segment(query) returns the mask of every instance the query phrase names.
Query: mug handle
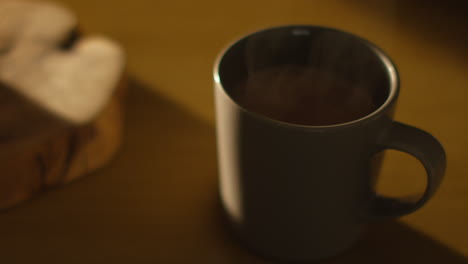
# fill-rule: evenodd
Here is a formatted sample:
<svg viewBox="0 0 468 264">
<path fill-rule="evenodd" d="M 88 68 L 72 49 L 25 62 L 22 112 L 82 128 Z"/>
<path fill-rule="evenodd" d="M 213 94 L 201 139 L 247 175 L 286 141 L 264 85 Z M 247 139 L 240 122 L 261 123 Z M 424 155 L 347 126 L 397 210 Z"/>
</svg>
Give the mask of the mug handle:
<svg viewBox="0 0 468 264">
<path fill-rule="evenodd" d="M 417 200 L 405 198 L 393 198 L 381 196 L 377 194 L 374 197 L 371 208 L 371 218 L 377 219 L 399 217 L 413 212 L 420 208 L 432 197 L 442 181 L 446 167 L 446 155 L 442 145 L 430 134 L 417 128 L 397 122 L 393 122 L 389 130 L 383 137 L 378 146 L 380 151 L 387 149 L 393 149 L 405 152 L 415 157 L 421 162 L 425 169 L 427 174 L 427 186 L 422 196 Z"/>
</svg>

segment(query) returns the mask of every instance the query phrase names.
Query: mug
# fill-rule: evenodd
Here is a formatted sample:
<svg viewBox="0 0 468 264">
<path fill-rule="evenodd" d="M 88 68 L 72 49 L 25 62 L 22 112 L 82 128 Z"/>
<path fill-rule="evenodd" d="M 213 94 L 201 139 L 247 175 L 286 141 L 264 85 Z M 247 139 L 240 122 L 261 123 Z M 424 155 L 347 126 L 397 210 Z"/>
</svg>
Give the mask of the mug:
<svg viewBox="0 0 468 264">
<path fill-rule="evenodd" d="M 229 46 L 218 58 L 214 68 L 216 117 L 220 197 L 227 220 L 235 235 L 251 250 L 261 255 L 284 261 L 305 261 L 318 260 L 334 256 L 350 248 L 359 238 L 369 221 L 398 217 L 415 211 L 425 204 L 434 194 L 442 180 L 446 165 L 446 158 L 444 150 L 440 143 L 428 133 L 419 129 L 393 120 L 393 115 L 399 92 L 399 79 L 396 67 L 384 52 L 371 43 L 359 37 L 339 30 L 317 26 L 292 25 L 266 29 L 246 36 Z M 377 109 L 368 115 L 343 123 L 315 126 L 296 124 L 274 119 L 243 107 L 233 96 L 235 90 L 251 73 L 279 65 L 305 65 L 330 71 L 333 76 L 367 82 L 372 89 L 372 97 L 378 105 Z M 424 193 L 415 200 L 382 196 L 374 191 L 384 149 L 393 149 L 405 152 L 417 158 L 423 165 L 427 173 L 427 186 Z"/>
</svg>

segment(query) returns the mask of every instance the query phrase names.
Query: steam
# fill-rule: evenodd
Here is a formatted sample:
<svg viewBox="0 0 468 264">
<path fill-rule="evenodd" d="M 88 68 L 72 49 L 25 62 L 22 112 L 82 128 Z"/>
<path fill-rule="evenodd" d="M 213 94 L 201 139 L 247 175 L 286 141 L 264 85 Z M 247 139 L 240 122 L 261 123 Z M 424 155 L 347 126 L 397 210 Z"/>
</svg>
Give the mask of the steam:
<svg viewBox="0 0 468 264">
<path fill-rule="evenodd" d="M 308 125 L 331 125 L 351 121 L 366 116 L 375 110 L 380 103 L 378 99 L 382 97 L 382 88 L 379 83 L 383 78 L 383 70 L 371 49 L 360 40 L 350 35 L 333 31 L 309 31 L 306 27 L 275 32 L 263 32 L 255 34 L 247 39 L 244 52 L 247 77 L 233 92 L 235 98 L 248 109 L 271 118 L 287 122 Z"/>
</svg>

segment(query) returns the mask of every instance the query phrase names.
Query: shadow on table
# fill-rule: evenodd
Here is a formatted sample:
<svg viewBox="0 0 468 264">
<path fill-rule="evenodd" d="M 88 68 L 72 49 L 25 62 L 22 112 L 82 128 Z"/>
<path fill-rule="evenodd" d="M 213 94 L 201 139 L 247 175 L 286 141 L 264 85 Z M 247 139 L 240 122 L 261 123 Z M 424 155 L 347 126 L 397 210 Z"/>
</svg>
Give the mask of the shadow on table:
<svg viewBox="0 0 468 264">
<path fill-rule="evenodd" d="M 323 263 L 379 263 L 384 264 L 389 263 L 451 263 L 455 264 L 468 263 L 467 258 L 432 238 L 419 232 L 407 225 L 398 221 L 393 221 L 384 223 L 376 224 L 370 227 L 369 231 L 355 248 L 341 256 L 331 261 Z"/>
<path fill-rule="evenodd" d="M 330 259 L 311 263 L 326 264 L 373 264 L 377 263 L 384 264 L 393 264 L 397 263 L 402 264 L 424 263 L 433 264 L 443 263 L 464 264 L 468 263 L 468 258 L 428 236 L 399 221 L 389 221 L 385 222 L 372 224 L 359 242 L 352 249 L 341 255 Z M 224 228 L 218 232 L 229 239 L 234 239 L 228 230 L 226 223 L 217 228 Z M 238 244 L 231 246 L 238 247 L 242 247 L 246 253 L 252 254 L 251 262 L 243 262 L 246 263 L 257 263 L 254 257 L 254 253 Z M 218 211 L 217 222 L 223 223 L 224 221 L 220 206 L 218 205 L 216 210 Z M 264 263 L 289 263 L 287 262 L 278 262 L 272 260 Z"/>
<path fill-rule="evenodd" d="M 395 24 L 411 33 L 422 41 L 439 48 L 444 48 L 455 57 L 459 58 L 460 63 L 465 64 L 468 56 L 468 49 L 466 48 L 468 44 L 468 20 L 465 13 L 468 9 L 468 2 L 456 0 L 435 1 L 415 0 L 411 1 L 403 0 L 386 0 L 383 2 L 393 4 L 395 9 Z M 387 6 L 382 4 L 382 1 L 362 0 L 351 0 L 349 1 L 364 10 L 377 13 L 382 12 L 389 12 L 383 9 Z"/>
<path fill-rule="evenodd" d="M 131 80 L 131 89 L 128 95 L 128 107 L 126 139 L 120 153 L 108 167 L 63 188 L 51 191 L 0 215 L 0 257 L 3 263 L 143 263 L 214 263 L 230 264 L 275 263 L 253 255 L 234 240 L 223 223 L 217 197 L 217 172 L 214 125 L 199 119 L 141 82 Z M 399 222 L 389 222 L 372 226 L 369 232 L 355 248 L 343 255 L 322 263 L 447 263 L 456 264 L 467 263 L 466 258 L 440 243 Z"/>
</svg>

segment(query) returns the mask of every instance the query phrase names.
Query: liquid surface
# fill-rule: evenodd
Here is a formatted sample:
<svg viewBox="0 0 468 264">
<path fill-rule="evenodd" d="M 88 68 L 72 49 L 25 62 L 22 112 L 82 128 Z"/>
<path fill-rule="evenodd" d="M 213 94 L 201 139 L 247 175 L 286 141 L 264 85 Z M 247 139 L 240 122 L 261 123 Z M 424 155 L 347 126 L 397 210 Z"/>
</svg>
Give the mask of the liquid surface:
<svg viewBox="0 0 468 264">
<path fill-rule="evenodd" d="M 340 124 L 361 118 L 375 111 L 378 107 L 373 101 L 369 87 L 346 82 L 328 73 L 312 68 L 293 65 L 285 65 L 256 72 L 252 74 L 232 92 L 232 96 L 240 105 L 249 110 L 273 119 L 294 124 L 316 126 Z"/>
</svg>

